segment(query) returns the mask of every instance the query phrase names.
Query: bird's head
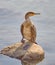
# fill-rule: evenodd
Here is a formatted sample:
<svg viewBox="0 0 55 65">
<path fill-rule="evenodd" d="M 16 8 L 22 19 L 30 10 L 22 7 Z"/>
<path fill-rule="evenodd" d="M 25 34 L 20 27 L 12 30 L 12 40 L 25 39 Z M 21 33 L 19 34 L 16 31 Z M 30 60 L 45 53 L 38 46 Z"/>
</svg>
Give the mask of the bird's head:
<svg viewBox="0 0 55 65">
<path fill-rule="evenodd" d="M 25 19 L 29 18 L 30 16 L 39 15 L 41 14 L 39 13 L 31 12 L 27 12 L 25 16 Z"/>
</svg>

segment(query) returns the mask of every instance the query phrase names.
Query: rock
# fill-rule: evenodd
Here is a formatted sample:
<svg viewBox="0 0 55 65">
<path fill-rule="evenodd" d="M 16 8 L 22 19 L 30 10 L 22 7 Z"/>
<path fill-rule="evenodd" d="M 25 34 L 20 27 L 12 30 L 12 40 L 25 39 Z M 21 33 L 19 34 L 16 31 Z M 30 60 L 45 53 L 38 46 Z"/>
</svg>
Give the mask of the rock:
<svg viewBox="0 0 55 65">
<path fill-rule="evenodd" d="M 40 45 L 33 43 L 25 42 L 27 43 L 16 43 L 7 47 L 2 50 L 1 50 L 0 54 L 3 54 L 11 57 L 14 58 L 21 60 L 22 65 L 35 65 L 44 59 L 44 51 Z"/>
</svg>

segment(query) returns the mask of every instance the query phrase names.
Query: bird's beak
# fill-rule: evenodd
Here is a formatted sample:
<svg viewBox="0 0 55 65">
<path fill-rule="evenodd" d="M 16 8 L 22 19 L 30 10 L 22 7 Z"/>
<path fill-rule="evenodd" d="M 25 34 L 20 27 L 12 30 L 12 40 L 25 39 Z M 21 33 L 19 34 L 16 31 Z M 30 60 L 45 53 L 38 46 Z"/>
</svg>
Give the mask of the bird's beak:
<svg viewBox="0 0 55 65">
<path fill-rule="evenodd" d="M 40 15 L 40 13 L 35 13 L 35 15 Z"/>
</svg>

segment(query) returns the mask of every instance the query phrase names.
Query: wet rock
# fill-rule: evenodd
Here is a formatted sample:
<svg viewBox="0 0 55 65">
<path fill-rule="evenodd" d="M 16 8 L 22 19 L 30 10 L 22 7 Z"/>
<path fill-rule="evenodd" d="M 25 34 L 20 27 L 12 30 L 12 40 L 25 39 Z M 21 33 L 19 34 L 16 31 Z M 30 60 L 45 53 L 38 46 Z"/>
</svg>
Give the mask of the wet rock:
<svg viewBox="0 0 55 65">
<path fill-rule="evenodd" d="M 5 48 L 0 51 L 0 54 L 6 55 L 10 57 L 15 58 L 21 60 L 22 65 L 35 65 L 40 62 L 44 59 L 44 51 L 42 47 L 40 45 L 33 43 L 27 42 L 29 43 L 16 43 Z"/>
</svg>

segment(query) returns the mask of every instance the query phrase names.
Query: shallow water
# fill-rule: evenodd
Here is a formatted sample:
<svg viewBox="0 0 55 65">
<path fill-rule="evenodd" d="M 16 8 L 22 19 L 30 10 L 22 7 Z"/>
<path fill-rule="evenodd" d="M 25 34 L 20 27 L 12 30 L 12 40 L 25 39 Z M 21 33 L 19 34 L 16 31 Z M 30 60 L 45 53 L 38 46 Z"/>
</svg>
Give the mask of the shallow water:
<svg viewBox="0 0 55 65">
<path fill-rule="evenodd" d="M 21 24 L 24 20 L 24 15 L 27 11 L 31 11 L 40 12 L 41 14 L 42 15 L 38 16 L 31 17 L 32 21 L 35 21 L 32 23 L 34 23 L 37 29 L 37 40 L 36 40 L 38 44 L 42 46 L 45 52 L 45 59 L 40 63 L 37 65 L 55 65 L 55 2 L 54 4 L 55 0 L 43 0 L 45 1 L 41 0 L 27 0 L 29 1 L 23 0 L 19 0 L 21 1 L 15 0 L 0 0 L 0 49 L 1 49 L 9 45 L 13 44 L 17 42 L 21 42 L 20 41 L 22 37 L 20 31 L 20 26 Z M 13 59 L 9 57 L 2 55 L 0 55 L 0 65 L 21 65 L 20 61 L 15 59 Z"/>
</svg>

